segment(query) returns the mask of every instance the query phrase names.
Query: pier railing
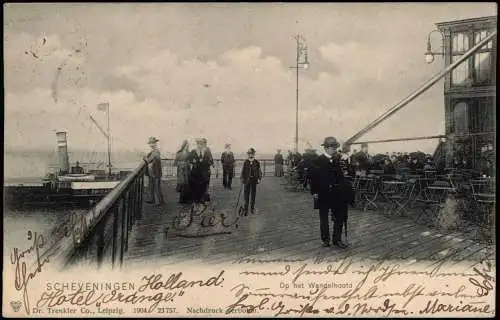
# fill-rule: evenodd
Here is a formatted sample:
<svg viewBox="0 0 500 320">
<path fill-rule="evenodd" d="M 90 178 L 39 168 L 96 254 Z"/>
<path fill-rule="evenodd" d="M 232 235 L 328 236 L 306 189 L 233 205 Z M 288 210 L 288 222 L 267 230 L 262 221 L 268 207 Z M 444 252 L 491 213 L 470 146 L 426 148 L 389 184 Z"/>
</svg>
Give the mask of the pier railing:
<svg viewBox="0 0 500 320">
<path fill-rule="evenodd" d="M 142 161 L 137 167 L 109 193 L 88 212 L 72 217 L 70 224 L 73 231 L 71 236 L 65 238 L 63 263 L 65 266 L 76 263 L 81 264 L 96 264 L 98 268 L 105 263 L 114 267 L 118 264 L 122 266 L 124 254 L 128 248 L 129 234 L 136 219 L 140 217 L 142 208 L 144 188 L 144 178 L 147 168 L 146 163 Z"/>
</svg>

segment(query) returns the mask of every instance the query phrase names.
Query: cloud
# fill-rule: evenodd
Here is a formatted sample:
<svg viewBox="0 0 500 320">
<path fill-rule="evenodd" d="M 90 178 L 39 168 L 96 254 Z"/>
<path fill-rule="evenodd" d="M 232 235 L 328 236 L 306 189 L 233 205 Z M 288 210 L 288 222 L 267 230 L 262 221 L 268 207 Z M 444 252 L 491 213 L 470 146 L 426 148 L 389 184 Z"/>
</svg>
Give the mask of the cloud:
<svg viewBox="0 0 500 320">
<path fill-rule="evenodd" d="M 101 101 L 110 101 L 113 135 L 121 139 L 114 147 L 129 149 L 141 149 L 146 138 L 152 135 L 158 136 L 166 150 L 174 150 L 183 139 L 204 136 L 213 143 L 216 150 L 221 149 L 224 142 L 231 142 L 236 150 L 245 150 L 249 144 L 260 150 L 271 151 L 278 147 L 286 149 L 293 144 L 295 129 L 295 84 L 293 71 L 285 68 L 278 57 L 263 56 L 261 48 L 253 46 L 225 52 L 216 60 L 182 59 L 170 51 L 162 50 L 150 53 L 146 60 L 139 55 L 131 57 L 131 64 L 117 66 L 103 83 L 108 84 L 99 91 L 92 88 L 83 88 L 69 81 L 68 74 L 59 89 L 58 101 L 51 100 L 50 90 L 37 89 L 30 93 L 21 95 L 10 94 L 7 100 L 7 120 L 16 118 L 16 126 L 29 127 L 48 134 L 39 135 L 32 133 L 31 144 L 53 145 L 51 129 L 67 126 L 73 143 L 78 146 L 88 145 L 91 140 L 94 148 L 101 149 L 105 146 L 98 130 L 89 122 L 88 113 L 95 113 L 94 107 Z M 333 134 L 344 140 L 358 127 L 365 125 L 373 118 L 375 106 L 381 111 L 377 94 L 370 97 L 370 91 L 366 92 L 368 96 L 359 95 L 358 88 L 350 83 L 343 74 L 356 74 L 354 64 L 340 66 L 343 73 L 337 76 L 322 71 L 316 79 L 308 77 L 306 73 L 300 73 L 299 120 L 299 136 L 314 145 L 326 134 Z M 355 44 L 344 47 L 330 44 L 321 47 L 322 52 L 330 58 L 348 56 L 360 46 Z M 19 118 L 20 114 L 13 110 L 24 108 L 46 112 L 35 127 L 31 126 L 32 117 Z M 16 135 L 7 134 L 6 141 L 11 144 L 27 143 Z M 68 126 L 68 119 L 78 117 L 73 126 Z"/>
<path fill-rule="evenodd" d="M 23 33 L 16 36 L 10 36 L 5 39 L 4 46 L 8 48 L 5 52 L 5 86 L 7 92 L 15 92 L 24 91 L 28 88 L 46 87 L 50 86 L 54 87 L 55 81 L 57 86 L 56 91 L 61 86 L 72 86 L 82 80 L 85 71 L 82 67 L 85 61 L 84 48 L 84 43 L 77 43 L 70 47 L 66 47 L 62 46 L 59 36 L 54 34 L 35 36 Z"/>
<path fill-rule="evenodd" d="M 201 6 L 60 6 L 55 10 L 49 6 L 44 10 L 11 9 L 4 36 L 6 101 L 5 106 L 5 146 L 24 145 L 54 147 L 53 130 L 63 127 L 69 130 L 70 145 L 106 149 L 102 135 L 88 119 L 89 112 L 103 125 L 106 117 L 94 109 L 99 102 L 109 101 L 111 105 L 111 126 L 113 135 L 121 139 L 113 143 L 114 148 L 145 149 L 144 141 L 151 135 L 159 136 L 163 150 L 173 151 L 186 138 L 205 135 L 214 150 L 221 150 L 225 142 L 232 142 L 234 151 L 245 150 L 251 145 L 257 149 L 273 152 L 277 148 L 292 148 L 295 134 L 296 80 L 294 71 L 288 68 L 294 61 L 293 33 L 304 32 L 308 42 L 311 67 L 299 73 L 299 137 L 317 146 L 327 134 L 345 140 L 415 89 L 442 67 L 439 63 L 425 65 L 422 58 L 426 37 L 434 22 L 475 15 L 470 12 L 487 12 L 490 8 L 468 5 L 436 6 L 431 11 L 427 5 L 370 5 L 325 6 L 319 11 L 316 6 L 287 6 L 272 10 L 266 6 L 251 12 L 242 7 L 235 6 L 223 12 Z M 443 132 L 443 84 L 438 84 L 362 139 L 389 138 L 439 133 Z M 421 142 L 397 145 L 409 151 Z M 40 59 L 24 53 L 34 47 Z M 352 25 L 353 20 L 364 22 Z"/>
</svg>

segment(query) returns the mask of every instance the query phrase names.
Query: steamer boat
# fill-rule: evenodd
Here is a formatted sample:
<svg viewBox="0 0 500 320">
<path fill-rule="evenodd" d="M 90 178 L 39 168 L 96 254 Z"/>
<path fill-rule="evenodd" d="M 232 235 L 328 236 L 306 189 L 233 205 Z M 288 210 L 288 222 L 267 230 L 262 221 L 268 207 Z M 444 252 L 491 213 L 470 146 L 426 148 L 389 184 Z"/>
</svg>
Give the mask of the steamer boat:
<svg viewBox="0 0 500 320">
<path fill-rule="evenodd" d="M 115 187 L 120 183 L 120 182 L 131 171 L 112 172 L 110 160 L 108 164 L 109 170 L 90 170 L 87 173 L 76 161 L 76 166 L 70 167 L 67 146 L 67 136 L 66 132 L 57 132 L 58 156 L 58 164 L 56 172 L 51 172 L 41 179 L 12 179 L 8 181 L 4 181 L 4 201 L 9 206 L 21 206 L 32 205 L 39 206 L 52 205 L 91 206 L 102 198 Z"/>
</svg>

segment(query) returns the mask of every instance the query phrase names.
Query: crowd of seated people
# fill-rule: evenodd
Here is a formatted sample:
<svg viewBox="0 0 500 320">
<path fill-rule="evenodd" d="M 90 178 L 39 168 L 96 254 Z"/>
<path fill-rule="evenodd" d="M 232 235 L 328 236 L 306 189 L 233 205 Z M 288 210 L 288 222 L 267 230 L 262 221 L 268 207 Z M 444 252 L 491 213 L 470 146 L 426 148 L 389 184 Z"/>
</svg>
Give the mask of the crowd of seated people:
<svg viewBox="0 0 500 320">
<path fill-rule="evenodd" d="M 442 175 L 446 173 L 446 165 L 444 159 L 440 160 L 436 162 L 431 155 L 419 151 L 410 153 L 406 152 L 379 153 L 374 155 L 369 154 L 366 147 L 364 145 L 360 151 L 355 150 L 351 153 L 340 150 L 344 174 L 349 177 L 362 176 L 374 171 L 387 176 L 393 175 L 397 175 L 401 176 L 423 174 L 426 172 L 433 172 L 437 175 Z M 308 149 L 302 154 L 289 152 L 287 159 L 288 165 L 291 171 L 295 172 L 299 184 L 303 185 L 306 190 L 310 184 L 310 179 L 309 175 L 315 162 L 319 155 L 314 149 Z M 476 176 L 494 177 L 495 173 L 495 169 L 492 161 L 486 158 L 479 159 L 481 163 L 478 169 L 474 170 L 472 168 L 471 162 L 464 157 L 457 156 L 454 160 L 452 167 L 457 170 L 470 170 Z"/>
</svg>

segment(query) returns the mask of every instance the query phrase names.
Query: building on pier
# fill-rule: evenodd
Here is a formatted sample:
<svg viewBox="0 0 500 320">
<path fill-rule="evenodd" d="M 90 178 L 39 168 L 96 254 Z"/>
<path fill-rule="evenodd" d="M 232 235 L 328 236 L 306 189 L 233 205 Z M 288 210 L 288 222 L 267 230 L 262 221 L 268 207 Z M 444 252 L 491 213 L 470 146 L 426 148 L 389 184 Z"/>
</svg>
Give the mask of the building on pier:
<svg viewBox="0 0 500 320">
<path fill-rule="evenodd" d="M 444 77 L 445 124 L 446 144 L 446 164 L 453 167 L 453 159 L 466 159 L 472 168 L 477 169 L 481 168 L 481 160 L 487 158 L 495 163 L 496 143 L 495 139 L 496 129 L 495 117 L 496 109 L 496 80 L 497 38 L 495 37 L 469 58 Z M 497 16 L 493 16 L 438 23 L 436 25 L 443 38 L 443 52 L 444 62 L 446 67 L 453 63 L 462 55 L 497 29 Z"/>
</svg>

